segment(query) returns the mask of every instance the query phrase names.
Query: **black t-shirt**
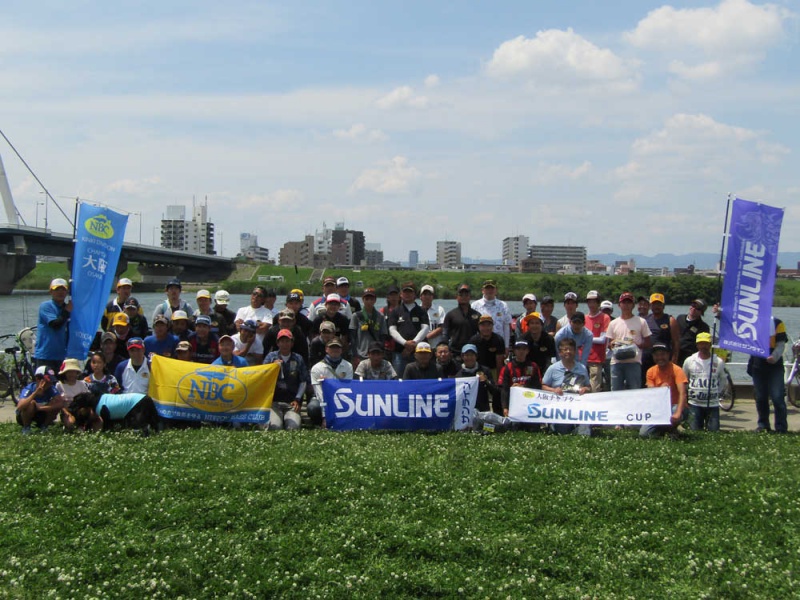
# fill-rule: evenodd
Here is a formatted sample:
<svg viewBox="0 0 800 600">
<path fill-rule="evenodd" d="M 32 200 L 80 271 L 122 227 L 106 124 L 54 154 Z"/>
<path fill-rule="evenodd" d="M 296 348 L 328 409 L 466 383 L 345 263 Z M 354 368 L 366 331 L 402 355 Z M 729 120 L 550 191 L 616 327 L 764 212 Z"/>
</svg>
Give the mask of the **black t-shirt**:
<svg viewBox="0 0 800 600">
<path fill-rule="evenodd" d="M 422 328 L 423 325 L 429 325 L 429 319 L 425 310 L 415 303 L 410 311 L 403 303 L 391 313 L 387 320 L 387 327 L 395 326 L 399 334 L 406 340 L 413 340 Z M 399 352 L 403 350 L 402 345 L 396 344 L 395 350 Z"/>
<path fill-rule="evenodd" d="M 475 335 L 478 333 L 478 321 L 481 316 L 479 312 L 469 307 L 466 314 L 459 306 L 446 313 L 443 325 L 444 335 L 448 338 L 448 343 L 453 353 L 460 355 L 462 347 Z"/>
<path fill-rule="evenodd" d="M 491 369 L 497 368 L 496 356 L 504 356 L 505 352 L 505 344 L 503 338 L 493 332 L 488 339 L 483 339 L 478 333 L 468 341 L 477 347 L 477 357 L 478 363 Z"/>
</svg>

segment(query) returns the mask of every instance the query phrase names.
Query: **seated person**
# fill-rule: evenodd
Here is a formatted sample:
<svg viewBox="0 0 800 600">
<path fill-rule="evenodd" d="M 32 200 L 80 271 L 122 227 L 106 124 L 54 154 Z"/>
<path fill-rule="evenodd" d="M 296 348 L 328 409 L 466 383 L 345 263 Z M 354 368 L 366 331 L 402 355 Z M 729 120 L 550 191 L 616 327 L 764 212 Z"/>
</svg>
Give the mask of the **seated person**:
<svg viewBox="0 0 800 600">
<path fill-rule="evenodd" d="M 122 362 L 118 365 L 114 375 L 121 388 L 121 391 L 125 393 L 135 393 L 148 394 L 150 379 L 150 364 L 145 355 L 144 342 L 141 338 L 129 338 L 127 345 L 127 350 L 130 358 Z"/>
<path fill-rule="evenodd" d="M 307 405 L 307 414 L 314 424 L 321 425 L 324 420 L 323 408 L 324 402 L 322 387 L 322 381 L 327 378 L 346 379 L 353 379 L 353 373 L 352 364 L 343 358 L 343 344 L 336 336 L 326 344 L 326 355 L 324 359 L 312 367 L 310 377 L 314 392 L 314 396 Z"/>
<path fill-rule="evenodd" d="M 192 362 L 193 360 L 192 345 L 187 341 L 181 341 L 176 345 L 175 356 L 176 359 L 188 362 Z"/>
<path fill-rule="evenodd" d="M 392 380 L 397 379 L 397 375 L 391 363 L 384 358 L 384 342 L 372 341 L 369 346 L 366 360 L 361 361 L 355 371 L 355 377 L 364 380 Z"/>
<path fill-rule="evenodd" d="M 665 434 L 676 435 L 678 425 L 682 422 L 684 414 L 687 408 L 687 395 L 688 379 L 683 369 L 671 361 L 671 350 L 665 344 L 657 342 L 652 347 L 651 355 L 655 364 L 646 371 L 646 384 L 648 388 L 659 387 L 669 387 L 670 391 L 672 412 L 671 425 L 643 425 L 640 429 L 640 437 L 655 437 Z"/>
<path fill-rule="evenodd" d="M 115 377 L 111 374 L 107 368 L 107 361 L 102 351 L 90 353 L 89 363 L 90 373 L 83 379 L 92 394 L 101 395 L 107 393 L 115 394 L 120 392 L 120 387 Z"/>
<path fill-rule="evenodd" d="M 195 362 L 206 364 L 211 364 L 219 355 L 218 340 L 216 334 L 213 333 L 213 327 L 211 319 L 206 315 L 198 315 L 195 321 L 195 330 L 190 336 L 188 342 L 191 344 L 193 360 Z"/>
<path fill-rule="evenodd" d="M 190 334 L 191 334 L 189 316 L 184 310 L 177 310 L 172 313 L 171 320 L 171 333 L 177 337 L 179 341 L 188 341 Z"/>
<path fill-rule="evenodd" d="M 60 413 L 64 406 L 64 399 L 55 388 L 56 376 L 54 371 L 44 366 L 40 366 L 35 370 L 34 381 L 23 388 L 20 393 L 20 399 L 16 409 L 16 420 L 22 427 L 22 434 L 26 435 L 31 433 L 31 426 L 34 422 L 42 432 L 46 431 Z"/>
<path fill-rule="evenodd" d="M 74 428 L 75 419 L 69 411 L 70 406 L 74 397 L 82 393 L 86 393 L 90 391 L 88 385 L 83 379 L 83 367 L 80 360 L 69 358 L 63 362 L 58 375 L 59 381 L 56 385 L 57 392 L 64 398 L 64 406 L 60 415 L 62 423 L 67 431 L 72 431 Z"/>
<path fill-rule="evenodd" d="M 406 365 L 403 375 L 403 380 L 438 379 L 442 377 L 441 369 L 433 358 L 432 350 L 430 346 L 427 342 L 419 342 L 416 346 L 414 356 L 414 361 Z"/>
<path fill-rule="evenodd" d="M 276 385 L 270 415 L 269 429 L 284 430 L 300 429 L 301 423 L 300 412 L 304 394 L 309 381 L 309 373 L 301 355 L 292 351 L 294 341 L 292 332 L 288 329 L 281 329 L 277 336 L 278 350 L 269 353 L 264 360 L 265 364 L 275 363 L 280 366 L 281 372 Z"/>
<path fill-rule="evenodd" d="M 442 373 L 442 377 L 449 378 L 453 378 L 461 366 L 453 359 L 448 343 L 445 341 L 440 341 L 435 348 L 436 362 Z"/>
<path fill-rule="evenodd" d="M 559 395 L 566 393 L 582 395 L 591 391 L 588 370 L 582 363 L 576 360 L 577 346 L 576 341 L 568 336 L 560 340 L 558 351 L 561 360 L 554 363 L 547 369 L 542 381 L 542 389 Z M 591 436 L 591 425 L 552 424 L 551 428 L 555 433 L 566 434 L 575 431 L 580 435 Z"/>
<path fill-rule="evenodd" d="M 246 320 L 240 324 L 239 332 L 232 337 L 235 345 L 234 354 L 241 357 L 245 358 L 250 366 L 262 364 L 264 356 L 263 344 L 257 335 L 256 336 L 258 325 L 254 320 Z"/>
<path fill-rule="evenodd" d="M 211 363 L 212 365 L 231 366 L 238 368 L 249 366 L 247 359 L 234 353 L 235 345 L 234 339 L 229 335 L 223 335 L 219 340 L 218 346 L 220 355 Z"/>
<path fill-rule="evenodd" d="M 145 354 L 149 357 L 156 355 L 168 357 L 173 357 L 175 353 L 175 349 L 179 341 L 178 337 L 169 332 L 169 320 L 166 316 L 158 315 L 153 321 L 153 334 L 144 339 L 144 346 Z"/>
<path fill-rule="evenodd" d="M 538 366 L 528 359 L 529 347 L 527 342 L 522 338 L 514 342 L 512 360 L 505 364 L 501 370 L 498 380 L 498 385 L 501 391 L 501 397 L 503 408 L 503 416 L 508 416 L 510 393 L 510 387 L 524 387 L 534 389 L 541 389 L 542 379 Z"/>
</svg>

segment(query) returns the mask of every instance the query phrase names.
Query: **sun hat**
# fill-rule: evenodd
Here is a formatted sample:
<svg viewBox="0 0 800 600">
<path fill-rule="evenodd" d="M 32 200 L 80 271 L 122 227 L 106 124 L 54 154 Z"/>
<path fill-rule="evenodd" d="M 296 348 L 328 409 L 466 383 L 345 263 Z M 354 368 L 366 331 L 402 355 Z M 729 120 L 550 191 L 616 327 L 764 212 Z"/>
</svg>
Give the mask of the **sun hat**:
<svg viewBox="0 0 800 600">
<path fill-rule="evenodd" d="M 72 371 L 83 372 L 83 368 L 81 365 L 79 360 L 74 358 L 68 358 L 63 361 L 60 369 L 58 374 L 62 375 L 67 372 Z"/>
</svg>

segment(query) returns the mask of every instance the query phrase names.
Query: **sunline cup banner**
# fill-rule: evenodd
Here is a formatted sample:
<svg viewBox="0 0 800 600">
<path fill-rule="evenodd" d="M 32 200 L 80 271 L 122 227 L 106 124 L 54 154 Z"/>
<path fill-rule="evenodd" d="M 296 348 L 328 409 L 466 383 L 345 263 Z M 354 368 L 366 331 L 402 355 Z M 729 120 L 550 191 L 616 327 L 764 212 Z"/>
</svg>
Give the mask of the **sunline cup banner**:
<svg viewBox="0 0 800 600">
<path fill-rule="evenodd" d="M 71 292 L 73 307 L 70 318 L 67 357 L 82 360 L 86 359 L 92 342 L 102 318 L 109 292 L 113 288 L 127 223 L 127 216 L 105 208 L 81 203 L 78 209 L 75 246 L 73 256 Z"/>
<path fill-rule="evenodd" d="M 724 281 L 722 293 L 719 343 L 720 347 L 762 357 L 769 356 L 771 320 L 780 233 L 784 210 L 736 198 L 733 203 L 729 232 Z"/>
<path fill-rule="evenodd" d="M 336 431 L 359 430 L 433 431 L 462 430 L 471 427 L 479 381 L 477 377 L 453 379 L 390 381 L 372 381 L 325 379 L 322 383 L 326 428 Z"/>
<path fill-rule="evenodd" d="M 590 393 L 581 395 L 565 393 L 561 395 L 551 392 L 521 387 L 512 387 L 510 391 L 509 408 L 509 417 L 513 422 L 528 423 L 544 423 L 586 425 L 669 425 L 672 413 L 669 387 L 662 387 L 610 392 Z"/>
<path fill-rule="evenodd" d="M 155 404 L 159 415 L 164 418 L 195 421 L 268 424 L 271 405 L 280 368 L 277 364 L 259 365 L 238 368 L 226 366 L 215 366 L 178 360 L 155 355 L 151 363 L 151 379 L 148 392 Z"/>
</svg>

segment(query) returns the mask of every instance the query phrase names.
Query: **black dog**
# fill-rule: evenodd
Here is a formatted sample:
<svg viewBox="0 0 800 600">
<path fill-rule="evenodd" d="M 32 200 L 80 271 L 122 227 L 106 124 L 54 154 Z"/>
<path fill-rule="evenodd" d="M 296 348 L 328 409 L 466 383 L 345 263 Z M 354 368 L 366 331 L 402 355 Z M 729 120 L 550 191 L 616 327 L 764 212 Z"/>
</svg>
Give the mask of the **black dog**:
<svg viewBox="0 0 800 600">
<path fill-rule="evenodd" d="M 109 430 L 116 424 L 120 424 L 125 427 L 141 430 L 144 435 L 148 435 L 151 429 L 161 430 L 161 421 L 152 398 L 143 394 L 103 394 L 83 393 L 75 396 L 68 410 L 75 417 L 75 426 L 85 429 L 98 421 L 98 416 L 102 421 L 103 432 Z"/>
</svg>

